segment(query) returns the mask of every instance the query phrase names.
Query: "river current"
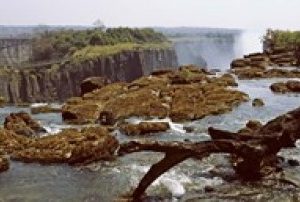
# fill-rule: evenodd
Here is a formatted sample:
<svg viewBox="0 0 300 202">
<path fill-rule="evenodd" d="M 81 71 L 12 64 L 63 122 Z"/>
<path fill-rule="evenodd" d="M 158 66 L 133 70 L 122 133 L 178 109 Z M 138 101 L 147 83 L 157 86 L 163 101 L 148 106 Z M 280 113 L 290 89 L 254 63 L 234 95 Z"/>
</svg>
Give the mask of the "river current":
<svg viewBox="0 0 300 202">
<path fill-rule="evenodd" d="M 37 164 L 26 164 L 18 162 L 12 162 L 9 171 L 0 174 L 0 201 L 97 201 L 110 202 L 126 194 L 135 188 L 142 177 L 153 163 L 164 157 L 160 154 L 149 152 L 144 152 L 127 155 L 110 162 L 100 162 L 84 167 L 71 167 L 67 165 L 55 165 L 45 166 Z M 216 201 L 220 200 L 231 201 L 282 201 L 300 198 L 299 191 L 291 186 L 277 184 L 271 188 L 263 183 L 245 183 L 237 180 L 229 163 L 226 155 L 218 154 L 206 158 L 201 161 L 193 159 L 188 160 L 175 167 L 158 179 L 147 191 L 149 197 L 146 201 L 158 201 L 162 199 L 166 201 Z M 260 80 L 240 80 L 238 89 L 249 94 L 251 99 L 260 98 L 265 102 L 265 106 L 257 108 L 252 107 L 251 101 L 242 104 L 229 113 L 217 116 L 210 116 L 201 120 L 183 123 L 173 123 L 168 119 L 163 120 L 171 123 L 171 131 L 146 137 L 127 137 L 118 131 L 113 132 L 121 142 L 136 139 L 150 139 L 164 141 L 201 141 L 209 139 L 206 131 L 209 126 L 235 131 L 243 127 L 248 120 L 258 120 L 265 123 L 279 115 L 287 112 L 300 106 L 300 96 L 295 94 L 288 94 L 284 95 L 272 93 L 269 87 L 273 82 L 284 81 L 288 79 L 264 79 Z M 51 113 L 47 114 L 32 115 L 51 133 L 57 133 L 61 128 L 72 127 L 63 123 L 60 114 Z M 0 108 L 0 124 L 10 112 L 25 111 L 30 112 L 30 108 L 10 107 Z M 282 151 L 282 155 L 292 159 L 300 159 L 300 147 L 292 150 Z M 286 170 L 295 180 L 300 179 L 300 168 L 287 166 Z M 204 193 L 205 187 L 212 187 L 219 191 L 210 193 Z M 185 125 L 196 129 L 191 133 L 186 133 L 183 129 Z M 138 122 L 142 120 L 133 117 L 127 121 Z"/>
</svg>

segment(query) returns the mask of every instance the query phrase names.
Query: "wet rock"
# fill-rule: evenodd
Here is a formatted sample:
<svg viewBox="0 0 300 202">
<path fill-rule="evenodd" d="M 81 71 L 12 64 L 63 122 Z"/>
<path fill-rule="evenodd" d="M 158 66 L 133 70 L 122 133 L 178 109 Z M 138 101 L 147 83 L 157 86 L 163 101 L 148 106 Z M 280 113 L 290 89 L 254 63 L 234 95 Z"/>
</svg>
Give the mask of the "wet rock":
<svg viewBox="0 0 300 202">
<path fill-rule="evenodd" d="M 233 76 L 229 74 L 224 75 L 220 77 L 213 77 L 205 70 L 191 66 L 188 66 L 172 71 L 167 71 L 149 76 L 142 77 L 128 84 L 122 83 L 114 83 L 86 94 L 80 98 L 73 98 L 68 100 L 62 109 L 62 116 L 65 121 L 79 123 L 90 122 L 94 123 L 97 119 L 101 124 L 114 124 L 118 121 L 134 116 L 143 117 L 155 117 L 164 118 L 168 116 L 174 121 L 192 120 L 202 118 L 208 115 L 220 114 L 228 111 L 238 104 L 248 100 L 248 96 L 240 91 L 226 88 L 229 86 L 235 86 L 236 84 Z"/>
<path fill-rule="evenodd" d="M 261 128 L 263 126 L 259 121 L 255 120 L 251 120 L 247 122 L 246 127 L 252 130 L 257 130 Z"/>
<path fill-rule="evenodd" d="M 89 93 L 96 89 L 100 89 L 105 86 L 111 83 L 112 82 L 108 79 L 104 77 L 91 77 L 86 79 L 81 83 L 80 88 L 81 86 L 81 95 L 83 95 L 87 93 Z"/>
<path fill-rule="evenodd" d="M 270 86 L 270 88 L 273 92 L 280 93 L 284 93 L 288 92 L 288 89 L 285 83 L 281 82 L 277 82 L 279 83 L 275 83 Z"/>
<path fill-rule="evenodd" d="M 286 85 L 289 90 L 289 91 L 294 92 L 300 93 L 300 81 L 295 81 L 295 80 L 293 81 L 287 81 Z"/>
<path fill-rule="evenodd" d="M 290 81 L 285 82 L 287 83 L 281 82 L 273 83 L 270 87 L 270 88 L 273 92 L 280 93 L 300 93 L 300 81 L 292 80 Z"/>
<path fill-rule="evenodd" d="M 0 136 L 1 140 L 0 147 L 15 160 L 26 162 L 34 162 L 46 164 L 57 163 L 67 163 L 72 165 L 85 164 L 101 160 L 110 160 L 118 146 L 118 142 L 115 137 L 111 136 L 105 128 L 98 127 L 94 128 L 85 128 L 81 130 L 71 129 L 67 129 L 56 135 L 53 135 L 40 138 L 35 138 L 19 137 L 11 131 L 0 130 Z"/>
<path fill-rule="evenodd" d="M 0 156 L 0 173 L 5 171 L 9 169 L 9 162 L 7 158 L 3 156 Z"/>
<path fill-rule="evenodd" d="M 300 166 L 300 164 L 298 160 L 292 159 L 290 159 L 286 162 L 291 166 Z"/>
<path fill-rule="evenodd" d="M 260 107 L 264 106 L 264 104 L 263 100 L 259 98 L 255 98 L 252 102 L 252 106 L 255 107 Z"/>
<path fill-rule="evenodd" d="M 204 187 L 204 191 L 207 192 L 213 192 L 215 190 L 212 186 L 208 186 L 208 185 Z"/>
<path fill-rule="evenodd" d="M 31 107 L 31 113 L 34 114 L 49 113 L 60 113 L 61 111 L 61 109 L 56 107 L 52 107 L 51 105 L 44 105 L 46 106 Z"/>
<path fill-rule="evenodd" d="M 120 126 L 121 131 L 125 133 L 127 135 L 142 135 L 151 134 L 155 133 L 164 132 L 170 129 L 170 126 L 168 122 L 142 122 L 138 124 L 124 124 Z"/>
<path fill-rule="evenodd" d="M 191 133 L 194 132 L 195 128 L 190 126 L 184 126 L 183 128 L 187 133 Z"/>
<path fill-rule="evenodd" d="M 243 59 L 236 59 L 231 62 L 231 67 L 232 69 L 237 68 L 243 68 L 249 66 L 250 60 L 245 58 Z"/>
<path fill-rule="evenodd" d="M 32 119 L 28 113 L 24 112 L 20 112 L 18 113 L 12 113 L 5 119 L 4 126 L 5 129 L 14 131 L 16 134 L 25 136 L 30 137 L 37 136 L 41 133 L 45 133 L 46 131 L 38 122 Z"/>
<path fill-rule="evenodd" d="M 0 107 L 3 107 L 6 103 L 6 99 L 5 98 L 0 96 Z"/>
</svg>

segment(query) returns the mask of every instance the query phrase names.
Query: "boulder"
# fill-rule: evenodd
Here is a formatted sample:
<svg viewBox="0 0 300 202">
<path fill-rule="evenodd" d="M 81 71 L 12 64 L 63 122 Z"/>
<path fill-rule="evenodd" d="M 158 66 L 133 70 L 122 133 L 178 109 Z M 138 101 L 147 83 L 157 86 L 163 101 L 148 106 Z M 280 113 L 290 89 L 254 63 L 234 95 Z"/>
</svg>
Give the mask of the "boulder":
<svg viewBox="0 0 300 202">
<path fill-rule="evenodd" d="M 9 162 L 7 158 L 3 156 L 0 156 L 0 173 L 5 171 L 9 169 Z"/>
<path fill-rule="evenodd" d="M 280 93 L 299 93 L 300 91 L 300 81 L 290 80 L 292 81 L 287 81 L 286 83 L 282 82 L 273 83 L 270 87 L 270 88 L 273 92 Z"/>
<path fill-rule="evenodd" d="M 289 90 L 289 91 L 294 92 L 300 93 L 300 81 L 290 80 L 292 81 L 287 81 L 286 85 Z"/>
<path fill-rule="evenodd" d="M 5 118 L 4 127 L 5 129 L 14 131 L 16 134 L 25 136 L 30 137 L 37 136 L 42 133 L 45 133 L 46 131 L 37 121 L 33 120 L 29 114 L 25 112 L 21 112 L 17 113 L 12 113 L 7 117 Z"/>
<path fill-rule="evenodd" d="M 263 100 L 259 98 L 255 98 L 252 102 L 252 106 L 255 107 L 260 107 L 264 106 L 264 104 Z"/>
<path fill-rule="evenodd" d="M 127 135 L 141 135 L 152 134 L 162 132 L 164 132 L 171 128 L 168 122 L 141 122 L 138 124 L 124 124 L 120 126 L 121 131 Z"/>
<path fill-rule="evenodd" d="M 83 95 L 87 93 L 89 93 L 96 89 L 100 89 L 108 84 L 112 83 L 111 82 L 110 80 L 104 77 L 91 77 L 86 79 L 81 83 L 80 88 L 81 86 L 81 95 Z"/>
<path fill-rule="evenodd" d="M 246 127 L 239 130 L 238 133 L 243 134 L 247 134 L 255 131 L 260 129 L 263 126 L 259 121 L 255 120 L 250 120 L 246 123 Z"/>
<path fill-rule="evenodd" d="M 6 103 L 6 99 L 5 98 L 0 96 L 0 107 L 3 107 Z"/>
</svg>

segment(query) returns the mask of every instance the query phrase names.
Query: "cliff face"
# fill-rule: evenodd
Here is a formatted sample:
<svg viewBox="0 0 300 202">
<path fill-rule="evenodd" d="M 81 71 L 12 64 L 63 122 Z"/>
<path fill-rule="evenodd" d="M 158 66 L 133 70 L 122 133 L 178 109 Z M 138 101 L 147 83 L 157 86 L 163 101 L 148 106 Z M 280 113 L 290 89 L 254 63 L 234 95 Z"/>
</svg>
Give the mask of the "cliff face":
<svg viewBox="0 0 300 202">
<path fill-rule="evenodd" d="M 1 39 L 0 40 L 0 65 L 5 65 L 18 67 L 22 62 L 28 62 L 32 54 L 32 46 L 30 43 L 30 39 L 14 38 L 16 39 L 8 38 L 3 38 Z"/>
<path fill-rule="evenodd" d="M 24 69 L 12 70 L 14 69 L 4 69 L 0 70 L 0 95 L 6 98 L 10 103 L 31 102 L 63 101 L 70 97 L 80 95 L 80 84 L 82 80 L 92 76 L 104 76 L 114 81 L 131 81 L 141 76 L 150 74 L 152 71 L 167 68 L 177 67 L 177 57 L 175 51 L 172 49 L 165 49 L 157 50 L 151 49 L 153 50 L 135 51 L 128 51 L 115 55 L 96 59 L 92 61 L 88 61 L 77 64 L 68 63 L 60 65 L 53 65 L 50 67 L 39 67 Z"/>
</svg>

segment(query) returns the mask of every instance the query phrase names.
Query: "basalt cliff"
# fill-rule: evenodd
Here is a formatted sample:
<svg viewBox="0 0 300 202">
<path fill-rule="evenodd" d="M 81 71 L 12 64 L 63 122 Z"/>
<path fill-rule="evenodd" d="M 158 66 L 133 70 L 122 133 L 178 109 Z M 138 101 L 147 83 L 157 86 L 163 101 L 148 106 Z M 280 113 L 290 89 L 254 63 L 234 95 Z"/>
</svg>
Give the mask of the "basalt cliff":
<svg viewBox="0 0 300 202">
<path fill-rule="evenodd" d="M 126 51 L 113 55 L 98 58 L 78 63 L 68 61 L 60 64 L 51 64 L 26 68 L 10 69 L 4 68 L 0 69 L 0 97 L 4 97 L 9 103 L 39 102 L 62 101 L 70 97 L 80 95 L 80 83 L 85 79 L 92 76 L 103 76 L 113 81 L 131 81 L 144 75 L 149 75 L 152 71 L 168 68 L 173 68 L 177 67 L 177 57 L 174 48 L 164 48 L 162 49 L 156 49 L 138 50 Z"/>
</svg>

